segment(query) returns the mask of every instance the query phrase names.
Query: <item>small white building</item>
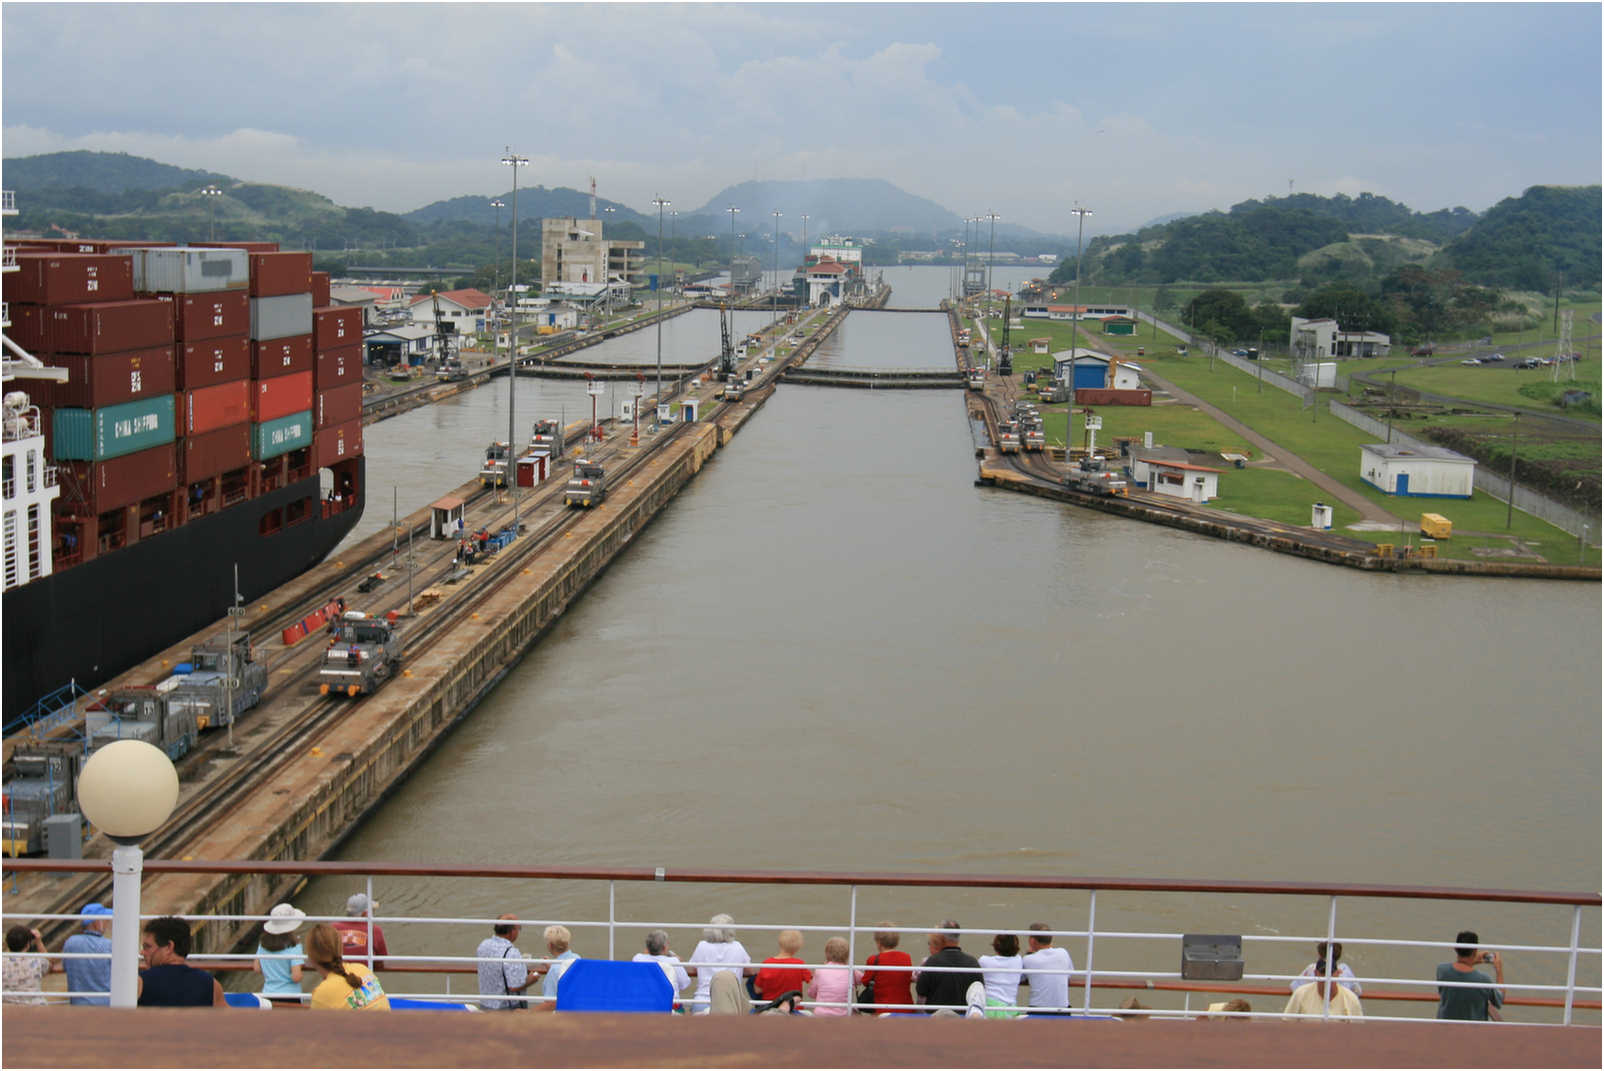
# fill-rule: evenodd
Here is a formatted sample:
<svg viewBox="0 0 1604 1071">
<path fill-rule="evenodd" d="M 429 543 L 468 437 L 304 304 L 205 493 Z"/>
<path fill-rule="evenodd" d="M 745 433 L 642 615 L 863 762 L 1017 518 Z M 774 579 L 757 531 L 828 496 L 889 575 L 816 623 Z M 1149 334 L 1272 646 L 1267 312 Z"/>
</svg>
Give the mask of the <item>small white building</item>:
<svg viewBox="0 0 1604 1071">
<path fill-rule="evenodd" d="M 410 303 L 410 317 L 413 324 L 433 329 L 436 324 L 434 298 L 438 297 L 441 323 L 453 325 L 454 331 L 460 338 L 481 333 L 486 329 L 486 319 L 492 304 L 490 296 L 475 288 L 416 295 Z"/>
<path fill-rule="evenodd" d="M 1149 457 L 1142 459 L 1149 471 L 1148 487 L 1157 493 L 1189 500 L 1201 504 L 1206 503 L 1218 496 L 1217 481 L 1221 470 L 1180 461 Z"/>
<path fill-rule="evenodd" d="M 1311 362 L 1304 363 L 1298 367 L 1297 378 L 1300 383 L 1320 389 L 1331 389 L 1337 387 L 1337 366 L 1335 362 Z"/>
<path fill-rule="evenodd" d="M 844 295 L 850 272 L 845 265 L 830 259 L 824 259 L 817 263 L 809 266 L 807 270 L 808 300 L 810 305 L 817 306 L 838 303 Z"/>
<path fill-rule="evenodd" d="M 1387 357 L 1390 353 L 1390 336 L 1379 332 L 1343 330 L 1333 318 L 1305 318 L 1292 316 L 1290 332 L 1290 346 L 1292 355 L 1309 361 L 1338 357 Z"/>
<path fill-rule="evenodd" d="M 1360 446 L 1361 477 L 1368 483 L 1387 494 L 1401 496 L 1471 498 L 1476 464 L 1473 459 L 1444 448 L 1431 446 L 1411 447 L 1394 444 L 1366 444 Z"/>
<path fill-rule="evenodd" d="M 1055 381 L 1068 383 L 1075 389 L 1110 389 L 1131 390 L 1140 389 L 1140 367 L 1130 362 L 1119 361 L 1110 377 L 1110 367 L 1115 361 L 1110 355 L 1078 348 L 1073 351 L 1075 355 L 1073 377 L 1069 380 L 1071 350 L 1059 351 L 1053 354 Z"/>
</svg>

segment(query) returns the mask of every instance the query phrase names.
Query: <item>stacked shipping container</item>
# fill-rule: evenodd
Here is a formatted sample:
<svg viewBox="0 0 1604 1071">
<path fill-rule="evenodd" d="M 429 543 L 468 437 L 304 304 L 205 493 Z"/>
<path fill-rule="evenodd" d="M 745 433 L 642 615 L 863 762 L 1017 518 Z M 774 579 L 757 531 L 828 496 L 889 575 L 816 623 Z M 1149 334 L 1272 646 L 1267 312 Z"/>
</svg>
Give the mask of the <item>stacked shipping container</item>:
<svg viewBox="0 0 1604 1071">
<path fill-rule="evenodd" d="M 313 340 L 314 356 L 313 381 L 316 398 L 313 415 L 315 430 L 314 459 L 319 468 L 329 468 L 362 453 L 363 347 L 361 309 L 330 306 L 329 279 L 325 273 L 313 273 Z"/>
</svg>

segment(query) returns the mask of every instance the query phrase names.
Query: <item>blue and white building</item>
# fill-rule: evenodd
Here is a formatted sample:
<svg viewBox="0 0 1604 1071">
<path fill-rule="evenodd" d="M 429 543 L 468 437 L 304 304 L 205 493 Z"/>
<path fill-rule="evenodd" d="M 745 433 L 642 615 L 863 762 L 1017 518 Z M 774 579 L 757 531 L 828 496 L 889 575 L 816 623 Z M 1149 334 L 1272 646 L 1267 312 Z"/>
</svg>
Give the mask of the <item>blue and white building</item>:
<svg viewBox="0 0 1604 1071">
<path fill-rule="evenodd" d="M 1407 446 L 1395 444 L 1366 444 L 1360 446 L 1361 477 L 1368 483 L 1387 494 L 1401 496 L 1471 498 L 1476 463 L 1473 459 L 1444 448 L 1432 446 Z"/>
</svg>

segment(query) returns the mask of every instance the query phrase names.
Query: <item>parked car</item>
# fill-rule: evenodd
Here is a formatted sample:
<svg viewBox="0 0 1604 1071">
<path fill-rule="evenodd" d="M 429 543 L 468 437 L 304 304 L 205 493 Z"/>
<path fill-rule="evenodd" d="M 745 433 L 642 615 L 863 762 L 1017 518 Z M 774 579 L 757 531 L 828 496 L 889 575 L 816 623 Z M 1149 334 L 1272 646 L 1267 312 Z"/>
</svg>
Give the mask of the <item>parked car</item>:
<svg viewBox="0 0 1604 1071">
<path fill-rule="evenodd" d="M 1513 367 L 1519 369 L 1528 369 L 1540 367 L 1542 363 L 1538 358 L 1530 357 L 1518 361 L 1514 363 Z"/>
<path fill-rule="evenodd" d="M 1482 363 L 1501 363 L 1506 359 L 1502 353 L 1494 353 L 1481 358 Z"/>
<path fill-rule="evenodd" d="M 1232 350 L 1233 356 L 1244 357 L 1244 358 L 1248 356 L 1248 350 L 1241 348 Z"/>
<path fill-rule="evenodd" d="M 1417 357 L 1432 356 L 1434 353 L 1434 346 L 1427 344 L 1415 348 L 1410 351 L 1410 355 Z"/>
<path fill-rule="evenodd" d="M 1476 366 L 1482 363 L 1478 358 L 1467 358 L 1458 362 L 1462 365 L 1471 366 Z"/>
</svg>

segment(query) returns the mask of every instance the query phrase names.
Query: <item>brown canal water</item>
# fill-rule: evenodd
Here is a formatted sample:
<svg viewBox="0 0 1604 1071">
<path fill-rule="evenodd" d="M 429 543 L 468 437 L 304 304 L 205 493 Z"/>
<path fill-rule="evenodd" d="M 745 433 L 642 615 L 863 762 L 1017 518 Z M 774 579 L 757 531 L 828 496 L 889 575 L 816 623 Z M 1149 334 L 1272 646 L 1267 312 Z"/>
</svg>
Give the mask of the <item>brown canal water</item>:
<svg viewBox="0 0 1604 1071">
<path fill-rule="evenodd" d="M 1244 879 L 1598 890 L 1600 865 L 1600 593 L 1597 584 L 1370 575 L 978 487 L 962 398 L 952 391 L 885 392 L 785 386 L 338 854 L 349 860 Z M 1336 925 L 1359 975 L 1429 978 L 1442 950 L 1365 947 L 1359 937 L 1449 941 L 1458 928 L 1479 928 L 1486 943 L 1566 943 L 1570 910 L 1342 900 Z M 618 916 L 670 925 L 675 948 L 687 956 L 706 917 L 727 910 L 741 923 L 846 925 L 850 901 L 844 888 L 619 886 Z M 1266 896 L 1102 894 L 1098 929 L 1323 936 L 1328 903 Z M 598 921 L 609 917 L 606 885 L 406 879 L 377 884 L 381 913 Z M 923 927 L 953 913 L 964 926 L 1017 933 L 1038 917 L 1066 930 L 1087 925 L 1088 896 L 991 891 L 863 890 L 857 919 Z M 457 427 L 483 391 L 375 426 L 388 443 L 369 471 L 394 464 L 437 495 L 468 470 L 443 465 L 436 440 L 462 433 L 464 451 L 488 435 Z M 484 927 L 388 926 L 392 951 L 469 955 Z M 1097 940 L 1098 967 L 1174 971 L 1179 941 Z M 1310 946 L 1250 943 L 1248 972 L 1295 972 L 1314 958 Z M 1564 983 L 1562 956 L 1508 952 L 1509 980 Z M 920 331 L 924 316 L 849 316 L 844 363 L 872 360 L 850 349 L 888 323 Z M 355 881 L 319 881 L 296 900 L 311 913 L 338 913 Z M 578 952 L 606 956 L 606 931 L 575 927 Z M 772 954 L 773 934 L 749 928 L 742 937 L 755 956 Z M 617 955 L 638 950 L 641 930 L 620 931 Z M 1430 1014 L 1431 1006 L 1380 1006 L 1372 1014 Z M 1583 928 L 1583 946 L 1599 947 L 1596 911 Z M 1578 980 L 1598 981 L 1597 957 L 1583 957 Z M 804 956 L 817 959 L 826 934 L 810 934 Z M 1066 942 L 1084 966 L 1085 941 Z"/>
</svg>

